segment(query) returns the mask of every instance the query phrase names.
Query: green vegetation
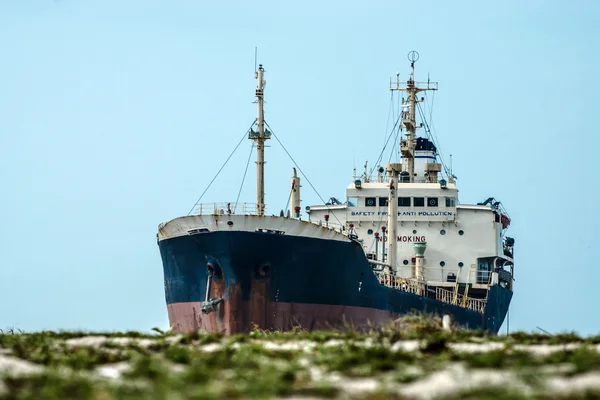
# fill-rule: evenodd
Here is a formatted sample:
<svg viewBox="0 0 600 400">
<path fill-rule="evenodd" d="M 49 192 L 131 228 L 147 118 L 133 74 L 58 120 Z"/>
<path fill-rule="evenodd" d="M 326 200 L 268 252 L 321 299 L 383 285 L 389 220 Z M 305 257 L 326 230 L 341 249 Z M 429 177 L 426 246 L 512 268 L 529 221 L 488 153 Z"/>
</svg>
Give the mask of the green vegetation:
<svg viewBox="0 0 600 400">
<path fill-rule="evenodd" d="M 362 334 L 349 325 L 345 331 L 307 332 L 299 328 L 292 332 L 268 332 L 255 329 L 250 334 L 229 336 L 198 333 L 179 335 L 154 329 L 155 334 L 125 333 L 53 332 L 23 333 L 11 329 L 0 332 L 0 399 L 187 399 L 284 398 L 288 397 L 374 399 L 430 398 L 467 399 L 560 399 L 565 398 L 600 399 L 600 337 L 583 338 L 571 333 L 552 336 L 519 332 L 506 336 L 488 336 L 482 332 L 444 331 L 436 318 L 410 316 Z"/>
</svg>

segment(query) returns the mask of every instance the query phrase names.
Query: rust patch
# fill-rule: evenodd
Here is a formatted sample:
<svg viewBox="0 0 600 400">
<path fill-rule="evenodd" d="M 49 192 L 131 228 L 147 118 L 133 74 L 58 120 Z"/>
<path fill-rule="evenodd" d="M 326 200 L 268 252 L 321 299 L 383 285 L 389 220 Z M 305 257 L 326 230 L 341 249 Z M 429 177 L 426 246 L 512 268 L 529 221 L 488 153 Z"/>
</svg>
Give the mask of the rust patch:
<svg viewBox="0 0 600 400">
<path fill-rule="evenodd" d="M 261 329 L 269 329 L 272 324 L 271 318 L 269 318 L 269 309 L 270 303 L 269 298 L 270 276 L 269 272 L 264 273 L 261 266 L 261 270 L 256 276 L 252 276 L 251 282 L 249 320 L 249 328 L 252 328 L 253 325 L 257 325 Z"/>
<path fill-rule="evenodd" d="M 233 282 L 229 285 L 227 296 L 223 298 L 225 299 L 226 317 L 227 321 L 226 326 L 226 333 L 229 334 L 241 332 L 246 329 L 243 323 L 243 316 L 244 312 L 242 300 L 242 291 L 240 283 Z"/>
<path fill-rule="evenodd" d="M 200 315 L 197 312 L 196 307 L 193 307 L 193 321 L 194 331 L 198 331 L 200 329 L 201 323 L 202 322 L 201 319 Z"/>
</svg>

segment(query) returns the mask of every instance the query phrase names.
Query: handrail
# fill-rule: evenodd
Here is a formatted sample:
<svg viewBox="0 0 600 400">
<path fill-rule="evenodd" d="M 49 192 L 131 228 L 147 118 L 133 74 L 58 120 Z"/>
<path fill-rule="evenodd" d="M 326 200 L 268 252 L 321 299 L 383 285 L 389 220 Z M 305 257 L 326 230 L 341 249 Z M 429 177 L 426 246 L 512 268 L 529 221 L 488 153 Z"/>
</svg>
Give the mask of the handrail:
<svg viewBox="0 0 600 400">
<path fill-rule="evenodd" d="M 466 296 L 457 292 L 438 287 L 436 289 L 436 299 L 445 303 L 457 305 L 480 313 L 484 313 L 486 302 L 486 300 L 482 299 L 478 299 Z"/>
<path fill-rule="evenodd" d="M 387 287 L 405 292 L 428 297 L 432 297 L 441 302 L 454 305 L 474 311 L 483 314 L 485 310 L 486 303 L 486 299 L 478 299 L 461 294 L 454 290 L 450 290 L 439 287 L 435 287 L 435 296 L 430 295 L 429 291 L 433 293 L 433 289 L 428 289 L 425 281 L 421 281 L 414 279 L 399 278 L 390 273 L 375 271 L 374 272 L 378 279 L 379 283 Z"/>
<path fill-rule="evenodd" d="M 218 202 L 213 203 L 200 203 L 195 210 L 195 215 L 240 215 L 258 215 L 256 203 L 240 203 Z"/>
<path fill-rule="evenodd" d="M 468 267 L 466 265 L 462 268 L 458 267 L 453 268 L 445 267 L 425 267 L 424 270 L 425 276 L 427 281 L 442 282 L 450 282 L 455 283 L 455 279 L 460 279 L 461 283 L 466 282 L 470 284 L 481 284 L 488 285 L 491 283 L 492 271 L 473 270 L 469 268 L 465 279 L 465 273 L 464 269 Z"/>
</svg>

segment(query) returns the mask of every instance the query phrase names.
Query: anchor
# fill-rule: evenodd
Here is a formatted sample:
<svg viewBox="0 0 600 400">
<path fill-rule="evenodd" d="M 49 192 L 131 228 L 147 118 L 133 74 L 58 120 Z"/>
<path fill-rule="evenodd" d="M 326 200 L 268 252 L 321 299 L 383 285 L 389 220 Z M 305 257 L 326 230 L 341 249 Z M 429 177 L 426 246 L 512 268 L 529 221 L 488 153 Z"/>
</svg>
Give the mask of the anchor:
<svg viewBox="0 0 600 400">
<path fill-rule="evenodd" d="M 203 314 L 208 314 L 215 311 L 218 304 L 224 301 L 223 298 L 209 299 L 213 274 L 209 273 L 208 275 L 206 292 L 205 299 L 201 306 L 201 310 Z"/>
</svg>

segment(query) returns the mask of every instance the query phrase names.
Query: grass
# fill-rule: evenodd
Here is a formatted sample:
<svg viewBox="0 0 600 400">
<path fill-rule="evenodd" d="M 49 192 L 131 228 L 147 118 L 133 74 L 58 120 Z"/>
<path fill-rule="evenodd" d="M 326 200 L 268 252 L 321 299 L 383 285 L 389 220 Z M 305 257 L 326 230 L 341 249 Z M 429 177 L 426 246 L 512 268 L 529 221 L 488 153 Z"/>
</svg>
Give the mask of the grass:
<svg viewBox="0 0 600 400">
<path fill-rule="evenodd" d="M 509 372 L 515 384 L 500 388 L 483 386 L 445 392 L 439 398 L 475 399 L 570 398 L 563 393 L 556 393 L 547 386 L 548 379 L 562 379 L 566 384 L 587 374 L 598 374 L 595 379 L 600 382 L 599 337 L 582 338 L 573 333 L 552 336 L 517 332 L 508 336 L 489 336 L 481 332 L 443 331 L 438 320 L 421 316 L 410 316 L 381 327 L 374 327 L 362 334 L 349 325 L 345 330 L 308 332 L 298 328 L 291 332 L 271 332 L 255 329 L 250 334 L 229 336 L 198 333 L 178 335 L 156 329 L 154 334 L 125 333 L 49 332 L 26 333 L 9 329 L 0 333 L 0 399 L 186 399 L 285 398 L 291 396 L 319 398 L 390 399 L 411 398 L 410 386 L 428 382 L 424 387 L 434 387 L 436 374 L 452 373 L 453 366 L 460 365 L 469 371 L 467 375 L 450 379 L 465 381 L 476 370 L 489 375 L 501 371 Z M 2 368 L 2 357 L 43 367 L 38 371 L 17 371 L 17 367 Z M 600 398 L 600 383 L 569 393 L 571 398 Z M 122 371 L 111 378 L 102 376 L 99 367 L 122 365 Z M 559 348 L 547 353 L 535 353 L 536 346 L 574 344 L 574 348 Z M 475 351 L 456 351 L 455 343 L 472 343 L 483 348 Z M 104 336 L 106 340 L 87 345 L 76 342 L 91 336 Z M 395 344 L 417 340 L 414 352 Z M 483 350 L 488 343 L 501 343 L 501 348 Z M 563 367 L 552 372 L 548 367 Z"/>
</svg>

